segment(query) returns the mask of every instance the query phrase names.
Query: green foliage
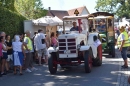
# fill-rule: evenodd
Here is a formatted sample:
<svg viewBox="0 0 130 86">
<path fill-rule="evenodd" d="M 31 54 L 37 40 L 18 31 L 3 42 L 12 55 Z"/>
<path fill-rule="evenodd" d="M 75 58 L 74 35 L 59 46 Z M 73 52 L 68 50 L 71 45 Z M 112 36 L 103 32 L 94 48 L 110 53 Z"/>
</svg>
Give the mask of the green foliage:
<svg viewBox="0 0 130 86">
<path fill-rule="evenodd" d="M 0 6 L 1 6 L 8 9 L 12 11 L 16 11 L 14 5 L 14 1 L 16 0 L 0 0 L 0 4 L 1 2 Z"/>
<path fill-rule="evenodd" d="M 20 13 L 28 19 L 37 19 L 37 18 L 45 16 L 47 12 L 47 10 L 46 10 L 42 7 L 43 5 L 41 1 L 42 0 L 16 0 L 15 2 L 15 6 L 18 12 Z"/>
<path fill-rule="evenodd" d="M 129 17 L 130 19 L 130 0 L 97 0 L 96 4 L 97 2 L 97 4 L 95 8 L 96 9 L 98 9 L 99 11 L 110 12 L 108 13 L 113 13 L 120 17 L 127 17 L 128 18 Z"/>
<path fill-rule="evenodd" d="M 11 11 L 6 8 L 0 6 L 0 13 L 1 11 L 0 16 L 0 31 L 4 31 L 8 34 L 11 35 L 11 38 L 14 34 L 19 33 L 23 33 L 24 32 L 23 21 L 27 19 L 25 18 L 19 14 L 15 12 Z"/>
</svg>

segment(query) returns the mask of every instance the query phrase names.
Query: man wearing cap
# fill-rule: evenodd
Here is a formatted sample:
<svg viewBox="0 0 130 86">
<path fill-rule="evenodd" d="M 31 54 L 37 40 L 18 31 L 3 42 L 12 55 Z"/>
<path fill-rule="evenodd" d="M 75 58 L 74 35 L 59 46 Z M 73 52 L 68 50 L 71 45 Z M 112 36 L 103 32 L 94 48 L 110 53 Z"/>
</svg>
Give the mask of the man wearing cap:
<svg viewBox="0 0 130 86">
<path fill-rule="evenodd" d="M 123 64 L 122 68 L 128 68 L 128 63 L 127 56 L 126 52 L 127 54 L 127 49 L 130 45 L 128 34 L 125 30 L 125 26 L 121 26 L 121 28 L 119 28 L 121 34 L 119 36 L 117 40 L 117 44 L 119 48 L 119 49 L 121 52 L 122 57 L 124 61 L 124 66 Z"/>
<path fill-rule="evenodd" d="M 38 32 L 39 33 L 35 36 L 34 41 L 34 42 L 36 46 L 36 50 L 38 54 L 39 61 L 39 65 L 41 65 L 41 58 L 43 54 L 45 57 L 45 61 L 47 65 L 48 63 L 48 58 L 47 47 L 46 49 L 47 45 L 47 42 L 45 36 L 45 35 L 41 29 L 39 29 Z"/>
</svg>

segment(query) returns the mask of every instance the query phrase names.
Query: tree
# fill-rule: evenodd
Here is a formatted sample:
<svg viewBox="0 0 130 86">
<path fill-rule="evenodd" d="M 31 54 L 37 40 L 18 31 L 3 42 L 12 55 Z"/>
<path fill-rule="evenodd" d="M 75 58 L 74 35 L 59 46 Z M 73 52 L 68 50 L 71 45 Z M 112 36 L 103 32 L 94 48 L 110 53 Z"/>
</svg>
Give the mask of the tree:
<svg viewBox="0 0 130 86">
<path fill-rule="evenodd" d="M 96 4 L 97 3 L 97 5 L 95 7 L 95 9 L 98 9 L 99 11 L 110 12 L 108 13 L 113 13 L 118 16 L 120 17 L 124 17 L 129 18 L 130 16 L 130 0 L 97 0 Z"/>
<path fill-rule="evenodd" d="M 19 14 L 16 10 L 14 6 L 14 0 L 0 0 L 0 13 L 1 11 L 0 16 L 0 31 L 2 31 L 6 32 L 6 33 L 11 35 L 12 38 L 14 34 L 19 33 L 23 33 L 24 31 L 23 27 L 24 29 L 23 21 L 27 19 L 26 18 Z"/>
<path fill-rule="evenodd" d="M 43 8 L 43 4 L 42 4 L 41 0 L 16 0 L 15 2 L 15 6 L 18 12 L 20 13 L 28 19 L 34 19 L 45 16 L 47 12 L 48 11 Z"/>
<path fill-rule="evenodd" d="M 14 6 L 14 1 L 16 0 L 0 0 L 0 6 L 4 7 L 10 10 L 15 12 L 16 10 Z"/>
</svg>

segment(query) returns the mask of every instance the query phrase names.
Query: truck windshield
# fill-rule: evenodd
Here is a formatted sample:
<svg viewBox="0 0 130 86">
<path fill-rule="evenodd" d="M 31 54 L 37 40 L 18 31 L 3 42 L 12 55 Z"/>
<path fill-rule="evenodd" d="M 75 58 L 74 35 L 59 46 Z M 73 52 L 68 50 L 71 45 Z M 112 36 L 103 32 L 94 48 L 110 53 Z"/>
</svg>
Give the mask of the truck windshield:
<svg viewBox="0 0 130 86">
<path fill-rule="evenodd" d="M 88 30 L 89 26 L 88 28 L 88 23 L 87 19 L 76 19 L 78 20 L 74 19 L 76 20 L 64 20 L 64 26 L 65 32 L 69 32 L 68 33 L 72 31 L 77 31 L 81 32 L 85 30 Z"/>
</svg>

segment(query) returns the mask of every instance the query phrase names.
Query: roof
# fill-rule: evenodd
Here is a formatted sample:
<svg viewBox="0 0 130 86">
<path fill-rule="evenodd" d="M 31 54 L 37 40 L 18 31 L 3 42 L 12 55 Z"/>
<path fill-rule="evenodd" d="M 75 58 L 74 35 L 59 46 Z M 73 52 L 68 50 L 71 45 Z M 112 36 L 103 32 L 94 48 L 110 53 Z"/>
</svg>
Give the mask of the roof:
<svg viewBox="0 0 130 86">
<path fill-rule="evenodd" d="M 89 18 L 90 19 L 107 19 L 105 18 L 110 19 L 114 18 L 115 17 L 109 16 L 98 16 L 94 17 L 94 15 Z"/>
<path fill-rule="evenodd" d="M 48 10 L 47 16 L 51 16 L 55 17 L 56 16 L 62 20 L 64 16 L 69 16 L 68 12 L 67 11 L 59 10 L 50 10 L 49 12 Z"/>
<path fill-rule="evenodd" d="M 85 7 L 87 6 L 83 6 L 81 7 L 76 8 L 69 10 L 68 9 L 68 14 L 71 16 L 76 15 L 74 13 L 76 9 L 79 11 L 79 16 L 81 14 L 84 8 L 88 11 L 89 15 L 90 14 L 87 8 Z"/>
<path fill-rule="evenodd" d="M 64 16 L 75 16 L 74 11 L 77 9 L 79 12 L 79 16 L 81 14 L 84 8 L 86 9 L 89 14 L 90 14 L 87 8 L 85 7 L 87 6 L 84 6 L 80 7 L 66 11 L 64 10 L 48 10 L 47 16 L 51 16 L 55 17 L 56 16 L 62 20 Z"/>
<path fill-rule="evenodd" d="M 91 17 L 93 17 L 93 15 L 86 14 L 88 15 L 76 16 L 64 16 L 63 18 L 64 20 L 75 19 L 83 19 Z"/>
<path fill-rule="evenodd" d="M 91 14 L 95 16 L 95 17 L 100 16 L 115 16 L 113 14 L 106 12 L 96 12 Z"/>
</svg>

